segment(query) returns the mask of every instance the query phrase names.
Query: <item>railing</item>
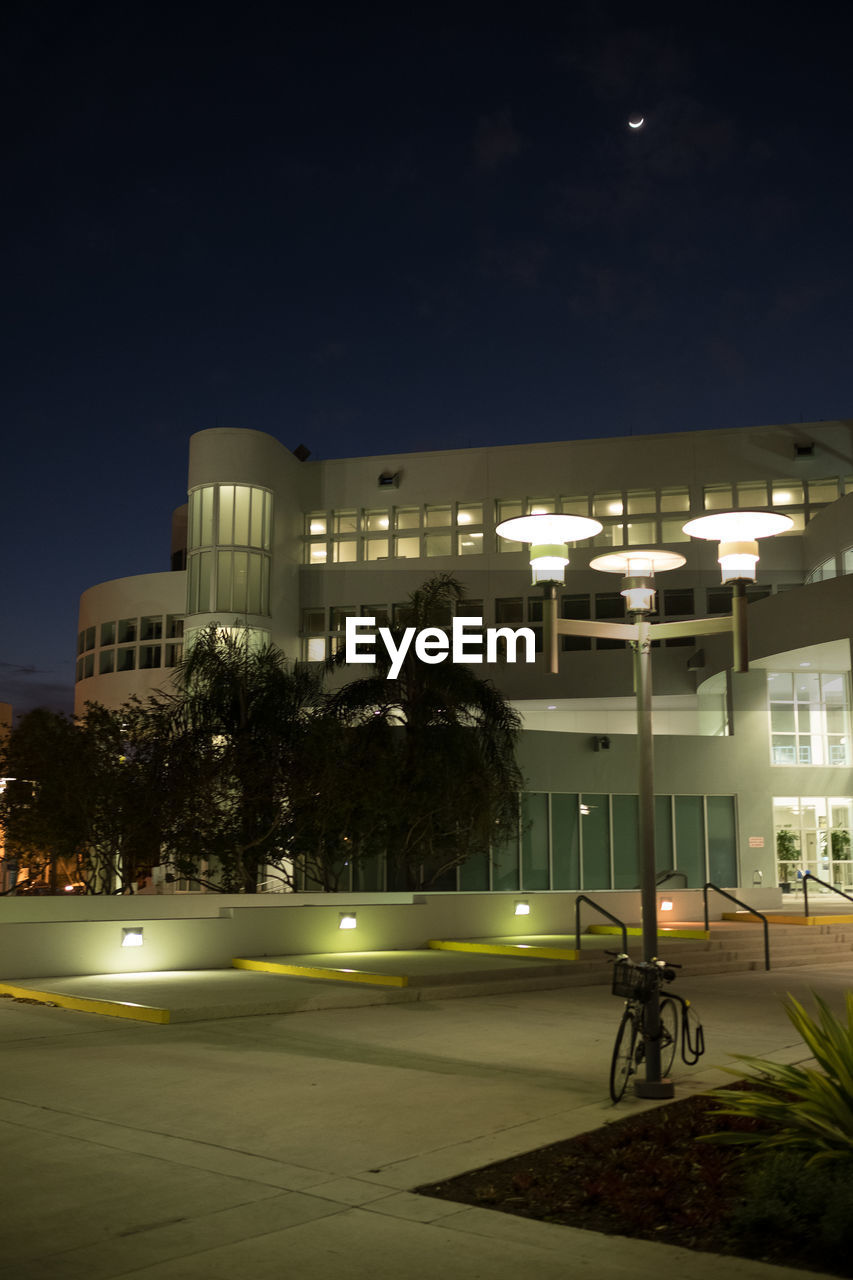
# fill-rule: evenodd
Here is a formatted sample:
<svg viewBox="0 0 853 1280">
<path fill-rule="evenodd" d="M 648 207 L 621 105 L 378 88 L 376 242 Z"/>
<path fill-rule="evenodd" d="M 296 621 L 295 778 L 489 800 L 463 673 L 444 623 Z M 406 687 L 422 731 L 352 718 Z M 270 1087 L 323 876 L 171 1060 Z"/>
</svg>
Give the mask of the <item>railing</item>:
<svg viewBox="0 0 853 1280">
<path fill-rule="evenodd" d="M 627 935 L 627 928 L 625 923 L 584 894 L 579 894 L 575 901 L 575 922 L 576 950 L 580 951 L 581 947 L 580 940 L 581 936 L 580 929 L 580 909 L 582 902 L 587 904 L 622 929 L 622 949 L 625 954 L 628 950 Z"/>
<path fill-rule="evenodd" d="M 705 930 L 709 931 L 708 889 L 714 891 L 761 920 L 763 925 L 765 958 L 765 970 L 770 970 L 769 927 L 767 917 L 763 914 L 711 882 L 707 882 L 703 887 L 704 908 Z"/>
<path fill-rule="evenodd" d="M 813 880 L 820 885 L 845 898 L 853 903 L 853 897 L 842 890 L 814 875 L 810 871 L 806 871 L 800 874 L 803 884 L 804 906 L 804 916 L 809 917 L 808 892 L 808 879 Z"/>
<path fill-rule="evenodd" d="M 683 888 L 688 889 L 688 879 L 685 872 L 672 869 L 670 870 L 659 872 L 656 878 L 656 886 L 660 886 L 669 880 L 680 877 L 683 881 Z"/>
</svg>

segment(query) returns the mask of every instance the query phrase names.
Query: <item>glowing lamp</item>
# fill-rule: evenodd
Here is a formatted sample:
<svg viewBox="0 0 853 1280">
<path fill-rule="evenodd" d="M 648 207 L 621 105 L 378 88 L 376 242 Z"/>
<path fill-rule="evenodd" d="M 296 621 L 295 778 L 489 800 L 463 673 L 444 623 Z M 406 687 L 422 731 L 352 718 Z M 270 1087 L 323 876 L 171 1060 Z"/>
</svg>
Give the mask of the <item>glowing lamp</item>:
<svg viewBox="0 0 853 1280">
<path fill-rule="evenodd" d="M 123 947 L 140 947 L 144 945 L 143 932 L 143 928 L 123 928 L 121 946 Z"/>
<path fill-rule="evenodd" d="M 345 912 L 340 914 L 339 921 L 339 929 L 355 929 L 357 926 L 357 918 L 355 912 Z"/>
<path fill-rule="evenodd" d="M 514 914 L 517 916 L 525 916 L 530 914 L 530 904 L 526 901 L 518 901 L 515 903 Z"/>
<path fill-rule="evenodd" d="M 656 593 L 653 581 L 655 574 L 680 567 L 685 563 L 685 558 L 677 553 L 656 549 L 629 549 L 623 552 L 614 552 L 594 558 L 590 563 L 590 567 L 602 571 L 622 574 L 626 581 L 620 593 L 625 597 L 629 613 L 649 613 L 654 611 Z"/>
<path fill-rule="evenodd" d="M 534 583 L 550 581 L 563 582 L 565 567 L 569 564 L 568 543 L 590 538 L 601 531 L 603 527 L 599 521 L 586 517 L 562 514 L 546 514 L 542 513 L 512 518 L 501 522 L 496 528 L 498 535 L 508 540 L 530 544 L 530 560 Z"/>
<path fill-rule="evenodd" d="M 691 537 L 719 541 L 718 559 L 723 582 L 755 581 L 759 554 L 758 539 L 784 533 L 793 527 L 793 518 L 773 512 L 734 511 L 716 513 L 690 521 L 683 526 L 683 531 Z"/>
<path fill-rule="evenodd" d="M 673 901 L 669 899 L 663 899 L 660 904 L 660 911 L 672 911 L 674 907 Z"/>
</svg>

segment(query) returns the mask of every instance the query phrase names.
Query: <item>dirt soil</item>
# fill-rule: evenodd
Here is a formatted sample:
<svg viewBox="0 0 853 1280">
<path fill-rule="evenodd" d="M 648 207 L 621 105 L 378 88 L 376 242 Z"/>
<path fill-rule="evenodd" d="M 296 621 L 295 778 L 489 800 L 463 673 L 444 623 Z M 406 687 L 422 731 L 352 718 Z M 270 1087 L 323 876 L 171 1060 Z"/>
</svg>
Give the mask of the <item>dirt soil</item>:
<svg viewBox="0 0 853 1280">
<path fill-rule="evenodd" d="M 695 1141 L 698 1136 L 715 1130 L 754 1126 L 751 1120 L 720 1116 L 718 1105 L 707 1097 L 695 1096 L 607 1124 L 604 1128 L 518 1156 L 433 1185 L 416 1188 L 422 1194 L 588 1230 L 653 1240 L 682 1247 L 734 1255 L 820 1271 L 828 1268 L 820 1256 L 820 1245 L 807 1234 L 737 1228 L 731 1215 L 743 1201 L 747 1159 L 742 1148 Z M 853 1277 L 853 1258 L 846 1269 L 833 1266 L 832 1274 Z"/>
</svg>

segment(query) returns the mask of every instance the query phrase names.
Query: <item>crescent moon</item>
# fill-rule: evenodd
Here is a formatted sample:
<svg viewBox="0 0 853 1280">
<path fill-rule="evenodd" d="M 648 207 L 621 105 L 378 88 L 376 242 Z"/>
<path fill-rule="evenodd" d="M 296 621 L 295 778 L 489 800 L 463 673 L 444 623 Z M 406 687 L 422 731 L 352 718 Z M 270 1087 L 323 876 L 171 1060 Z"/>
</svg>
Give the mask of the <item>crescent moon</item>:
<svg viewBox="0 0 853 1280">
<path fill-rule="evenodd" d="M 640 116 L 637 120 L 632 119 L 628 121 L 629 127 L 632 129 L 638 129 L 642 127 L 644 123 L 644 117 Z"/>
</svg>

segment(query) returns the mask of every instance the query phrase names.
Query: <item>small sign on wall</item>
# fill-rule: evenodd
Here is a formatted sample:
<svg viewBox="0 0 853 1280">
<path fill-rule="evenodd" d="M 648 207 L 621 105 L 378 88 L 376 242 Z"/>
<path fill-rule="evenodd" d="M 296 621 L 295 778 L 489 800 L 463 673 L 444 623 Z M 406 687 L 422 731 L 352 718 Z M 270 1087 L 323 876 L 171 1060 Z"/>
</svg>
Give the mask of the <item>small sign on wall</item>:
<svg viewBox="0 0 853 1280">
<path fill-rule="evenodd" d="M 760 849 L 765 847 L 765 840 L 763 836 L 750 836 L 748 839 L 748 847 L 752 849 Z"/>
</svg>

